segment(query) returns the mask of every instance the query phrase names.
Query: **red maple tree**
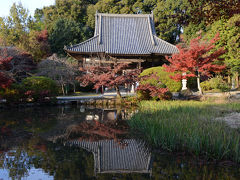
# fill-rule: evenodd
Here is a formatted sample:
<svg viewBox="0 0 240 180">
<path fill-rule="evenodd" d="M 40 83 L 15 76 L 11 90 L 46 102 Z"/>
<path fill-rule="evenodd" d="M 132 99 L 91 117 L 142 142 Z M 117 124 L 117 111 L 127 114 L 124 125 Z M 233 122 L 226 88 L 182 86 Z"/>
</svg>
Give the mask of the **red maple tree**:
<svg viewBox="0 0 240 180">
<path fill-rule="evenodd" d="M 12 59 L 12 57 L 8 56 L 7 51 L 4 50 L 0 55 L 0 88 L 7 88 L 12 82 L 12 81 L 11 77 L 7 74 L 7 70 L 9 70 L 10 66 L 10 62 Z"/>
<path fill-rule="evenodd" d="M 94 88 L 97 89 L 103 86 L 110 88 L 115 88 L 117 93 L 117 97 L 121 99 L 120 89 L 119 91 L 119 86 L 127 84 L 131 84 L 137 81 L 138 81 L 138 77 L 141 71 L 140 69 L 128 69 L 129 65 L 125 63 L 119 63 L 121 64 L 116 64 L 112 66 L 102 67 L 104 66 L 97 66 L 86 68 L 80 68 L 80 71 L 84 74 L 81 76 L 77 77 L 77 79 L 81 84 L 82 86 L 86 86 L 92 83 L 94 84 Z"/>
<path fill-rule="evenodd" d="M 219 40 L 219 36 L 218 33 L 215 37 L 208 42 L 204 41 L 202 41 L 202 37 L 200 36 L 190 41 L 189 47 L 185 47 L 178 45 L 177 46 L 179 50 L 179 54 L 175 54 L 171 57 L 166 57 L 166 58 L 170 63 L 170 65 L 164 65 L 166 71 L 169 72 L 178 72 L 173 76 L 171 76 L 172 79 L 179 80 L 191 77 L 197 77 L 197 81 L 199 93 L 202 94 L 202 91 L 200 85 L 200 79 L 202 75 L 209 76 L 214 72 L 219 72 L 225 68 L 225 65 L 219 64 L 222 60 L 224 60 L 219 57 L 225 53 L 226 52 L 222 49 L 217 50 L 215 51 L 211 51 L 213 50 L 215 46 L 215 42 Z"/>
</svg>

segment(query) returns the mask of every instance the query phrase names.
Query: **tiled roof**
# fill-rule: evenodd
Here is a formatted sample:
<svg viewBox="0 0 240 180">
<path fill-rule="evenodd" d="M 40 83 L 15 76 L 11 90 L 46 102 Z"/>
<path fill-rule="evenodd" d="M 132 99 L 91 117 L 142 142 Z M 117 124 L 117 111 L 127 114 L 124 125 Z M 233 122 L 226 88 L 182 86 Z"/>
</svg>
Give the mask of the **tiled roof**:
<svg viewBox="0 0 240 180">
<path fill-rule="evenodd" d="M 165 54 L 169 54 L 178 53 L 177 47 L 157 37 L 156 34 L 152 14 L 139 15 L 139 14 L 106 14 L 96 13 L 95 33 L 93 37 L 79 44 L 69 47 L 64 49 L 69 52 L 88 53 L 102 53 L 118 55 L 118 54 L 135 55 Z"/>
<path fill-rule="evenodd" d="M 108 173 L 106 172 L 113 173 L 131 172 L 146 173 L 151 173 L 151 153 L 145 148 L 143 144 L 140 143 L 133 139 L 125 139 L 123 143 L 127 144 L 128 146 L 122 147 L 113 140 L 102 140 L 94 142 L 86 141 L 80 141 L 76 140 L 68 141 L 67 145 L 74 145 L 82 148 L 93 153 L 94 157 L 94 168 L 96 173 Z"/>
</svg>

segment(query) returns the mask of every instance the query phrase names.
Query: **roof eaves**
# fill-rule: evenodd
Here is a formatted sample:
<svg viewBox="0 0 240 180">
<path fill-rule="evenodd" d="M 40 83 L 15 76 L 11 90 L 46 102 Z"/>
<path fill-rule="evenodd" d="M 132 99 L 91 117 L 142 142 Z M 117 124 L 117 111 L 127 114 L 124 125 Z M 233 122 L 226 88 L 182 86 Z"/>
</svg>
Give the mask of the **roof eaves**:
<svg viewBox="0 0 240 180">
<path fill-rule="evenodd" d="M 121 53 L 123 54 L 119 53 L 106 53 L 104 54 L 115 56 L 121 56 L 122 55 L 131 57 L 132 56 L 139 56 L 137 57 L 142 56 L 148 56 L 152 54 L 153 53 L 143 54 L 135 54 L 137 53 L 133 54 L 127 54 Z"/>
<path fill-rule="evenodd" d="M 173 45 L 170 43 L 161 39 L 162 38 L 158 38 L 155 34 L 154 37 L 160 41 L 162 41 L 162 42 L 167 44 L 175 49 L 176 49 L 177 52 L 175 53 L 179 53 L 179 52 L 178 48 L 174 45 Z"/>
<path fill-rule="evenodd" d="M 98 38 L 99 35 L 97 35 L 85 41 L 75 45 L 71 46 L 67 46 L 65 50 L 66 50 L 77 47 L 78 46 L 82 45 L 96 38 Z"/>
</svg>

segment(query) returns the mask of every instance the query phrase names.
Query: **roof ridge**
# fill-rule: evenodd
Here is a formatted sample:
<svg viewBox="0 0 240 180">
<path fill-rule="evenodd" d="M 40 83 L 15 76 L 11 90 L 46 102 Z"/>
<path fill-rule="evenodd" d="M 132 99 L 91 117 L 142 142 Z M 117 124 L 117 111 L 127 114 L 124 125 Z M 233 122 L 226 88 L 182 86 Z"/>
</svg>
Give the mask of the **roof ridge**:
<svg viewBox="0 0 240 180">
<path fill-rule="evenodd" d="M 98 13 L 97 11 L 96 15 L 98 15 L 110 17 L 146 17 L 146 18 L 150 16 L 151 18 L 152 16 L 152 14 L 117 14 L 103 13 Z"/>
</svg>

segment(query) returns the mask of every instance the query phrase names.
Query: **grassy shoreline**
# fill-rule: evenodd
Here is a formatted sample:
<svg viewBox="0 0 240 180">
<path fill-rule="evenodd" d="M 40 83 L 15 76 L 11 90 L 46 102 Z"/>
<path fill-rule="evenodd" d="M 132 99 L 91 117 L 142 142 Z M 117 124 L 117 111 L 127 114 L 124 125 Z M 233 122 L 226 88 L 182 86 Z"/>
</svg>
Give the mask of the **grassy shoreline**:
<svg viewBox="0 0 240 180">
<path fill-rule="evenodd" d="M 222 116 L 228 113 L 233 112 L 240 111 L 240 103 L 219 104 L 208 102 L 184 101 L 163 101 L 159 102 L 153 101 L 144 101 L 140 103 L 140 111 L 133 116 L 129 122 L 130 126 L 134 131 L 142 134 L 144 139 L 155 148 L 161 148 L 173 152 L 183 151 L 200 156 L 204 156 L 209 159 L 222 160 L 229 160 L 240 163 L 240 134 L 238 129 L 233 129 L 227 126 L 225 122 L 215 121 L 214 119 Z"/>
</svg>

